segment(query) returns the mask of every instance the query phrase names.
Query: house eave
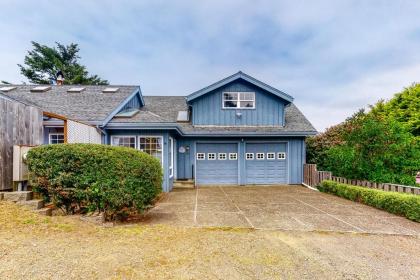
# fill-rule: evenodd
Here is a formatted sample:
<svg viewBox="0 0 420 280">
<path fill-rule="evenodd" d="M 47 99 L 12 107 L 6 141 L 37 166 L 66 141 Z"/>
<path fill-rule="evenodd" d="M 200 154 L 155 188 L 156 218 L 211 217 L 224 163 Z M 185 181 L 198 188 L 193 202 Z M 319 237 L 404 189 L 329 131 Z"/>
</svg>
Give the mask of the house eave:
<svg viewBox="0 0 420 280">
<path fill-rule="evenodd" d="M 289 132 L 285 131 L 281 132 L 225 132 L 222 133 L 218 132 L 212 132 L 184 131 L 181 127 L 176 124 L 172 123 L 118 123 L 114 122 L 108 124 L 104 129 L 110 130 L 123 129 L 137 129 L 160 130 L 174 130 L 182 136 L 189 137 L 304 137 L 316 135 L 318 133 L 315 131 L 297 131 Z"/>
</svg>

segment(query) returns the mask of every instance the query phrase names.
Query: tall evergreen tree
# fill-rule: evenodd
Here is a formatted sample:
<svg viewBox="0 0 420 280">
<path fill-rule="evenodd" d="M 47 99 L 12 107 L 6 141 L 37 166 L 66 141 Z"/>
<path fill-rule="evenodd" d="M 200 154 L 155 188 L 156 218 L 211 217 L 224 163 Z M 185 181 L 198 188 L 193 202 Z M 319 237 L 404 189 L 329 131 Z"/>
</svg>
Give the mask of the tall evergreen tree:
<svg viewBox="0 0 420 280">
<path fill-rule="evenodd" d="M 29 51 L 24 60 L 24 65 L 18 64 L 22 75 L 24 75 L 31 83 L 40 84 L 49 84 L 51 81 L 56 79 L 56 75 L 58 71 L 62 71 L 64 74 L 64 84 L 98 85 L 107 85 L 108 81 L 102 79 L 96 75 L 90 75 L 85 66 L 81 65 L 78 61 L 81 57 L 77 54 L 80 50 L 77 44 L 72 43 L 66 46 L 57 42 L 56 43 L 56 47 L 51 47 L 37 43 L 32 41 L 33 49 Z"/>
</svg>

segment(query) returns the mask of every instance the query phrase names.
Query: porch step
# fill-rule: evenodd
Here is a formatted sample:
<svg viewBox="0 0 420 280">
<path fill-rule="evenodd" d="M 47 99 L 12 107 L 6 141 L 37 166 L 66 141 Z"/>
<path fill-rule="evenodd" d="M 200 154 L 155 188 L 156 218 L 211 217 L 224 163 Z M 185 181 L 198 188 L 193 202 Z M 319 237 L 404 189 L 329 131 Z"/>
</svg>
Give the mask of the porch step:
<svg viewBox="0 0 420 280">
<path fill-rule="evenodd" d="M 3 200 L 8 201 L 16 202 L 21 201 L 26 201 L 31 200 L 33 196 L 33 192 L 31 191 L 17 191 L 15 192 L 3 192 Z"/>
<path fill-rule="evenodd" d="M 35 210 L 35 212 L 41 215 L 48 216 L 52 216 L 52 211 L 53 209 L 51 208 L 46 207 L 39 209 Z"/>
<path fill-rule="evenodd" d="M 193 189 L 194 187 L 194 180 L 175 180 L 173 184 L 173 188 L 189 188 Z"/>
<path fill-rule="evenodd" d="M 29 200 L 27 201 L 18 201 L 17 204 L 24 206 L 32 210 L 38 210 L 44 207 L 44 203 L 43 200 Z"/>
</svg>

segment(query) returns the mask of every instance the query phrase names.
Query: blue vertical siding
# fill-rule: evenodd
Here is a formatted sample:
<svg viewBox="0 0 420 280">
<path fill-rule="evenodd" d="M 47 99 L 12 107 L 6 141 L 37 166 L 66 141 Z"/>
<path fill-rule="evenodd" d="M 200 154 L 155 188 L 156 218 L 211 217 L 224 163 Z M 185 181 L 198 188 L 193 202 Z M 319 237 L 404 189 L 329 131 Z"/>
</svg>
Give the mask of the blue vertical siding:
<svg viewBox="0 0 420 280">
<path fill-rule="evenodd" d="M 141 107 L 141 103 L 140 99 L 138 95 L 135 95 L 131 100 L 127 102 L 127 103 L 120 111 L 120 112 L 131 109 L 139 109 Z"/>
<path fill-rule="evenodd" d="M 290 164 L 289 171 L 290 177 L 289 184 L 301 184 L 303 181 L 303 165 L 305 162 L 305 143 L 303 139 L 291 139 L 289 142 L 289 160 Z"/>
<path fill-rule="evenodd" d="M 284 125 L 284 102 L 279 98 L 245 81 L 236 81 L 207 94 L 196 100 L 192 101 L 193 123 L 195 125 L 221 125 L 250 126 L 255 125 L 278 126 Z M 223 92 L 255 92 L 255 109 L 222 109 L 222 98 Z M 241 117 L 237 117 L 237 112 L 242 113 Z"/>
</svg>

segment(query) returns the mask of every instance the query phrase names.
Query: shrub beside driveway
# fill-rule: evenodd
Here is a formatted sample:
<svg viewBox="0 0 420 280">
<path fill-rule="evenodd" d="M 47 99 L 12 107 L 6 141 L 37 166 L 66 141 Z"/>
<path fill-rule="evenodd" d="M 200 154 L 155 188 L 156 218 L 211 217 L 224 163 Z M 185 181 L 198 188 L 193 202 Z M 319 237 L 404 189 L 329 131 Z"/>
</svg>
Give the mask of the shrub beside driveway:
<svg viewBox="0 0 420 280">
<path fill-rule="evenodd" d="M 39 146 L 33 149 L 28 153 L 27 161 L 29 169 L 35 177 L 34 184 L 34 190 L 42 195 L 47 200 L 51 200 L 58 207 L 63 208 L 67 213 L 97 211 L 104 212 L 107 219 L 121 218 L 127 215 L 130 211 L 136 210 L 141 211 L 147 208 L 161 191 L 162 179 L 162 170 L 160 162 L 148 154 L 130 148 L 91 144 L 59 144 Z"/>
<path fill-rule="evenodd" d="M 404 216 L 414 221 L 420 222 L 420 196 L 416 195 L 393 192 L 389 192 L 361 187 L 338 183 L 334 181 L 327 180 L 322 182 L 318 188 L 320 191 L 330 193 L 354 201 L 363 203 L 389 212 L 395 214 Z"/>
</svg>

